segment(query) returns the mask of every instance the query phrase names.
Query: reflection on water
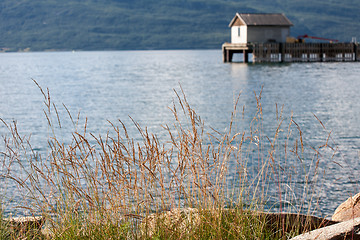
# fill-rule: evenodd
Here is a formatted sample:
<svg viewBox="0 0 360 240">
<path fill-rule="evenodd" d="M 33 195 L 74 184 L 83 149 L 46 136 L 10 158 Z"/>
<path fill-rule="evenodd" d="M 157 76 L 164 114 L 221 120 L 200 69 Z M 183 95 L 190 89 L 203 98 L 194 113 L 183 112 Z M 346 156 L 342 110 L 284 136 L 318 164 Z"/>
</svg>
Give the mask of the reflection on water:
<svg viewBox="0 0 360 240">
<path fill-rule="evenodd" d="M 80 118 L 88 117 L 88 131 L 104 134 L 110 127 L 108 120 L 115 122 L 120 119 L 131 128 L 130 116 L 144 126 L 148 126 L 150 130 L 162 135 L 161 124 L 173 123 L 173 118 L 168 108 L 176 97 L 172 89 L 180 90 L 180 85 L 184 90 L 189 101 L 208 126 L 223 132 L 228 128 L 231 114 L 235 100 L 241 91 L 239 109 L 244 110 L 245 117 L 239 129 L 248 127 L 256 109 L 255 92 L 257 96 L 262 88 L 263 130 L 270 135 L 276 128 L 276 114 L 284 106 L 283 116 L 288 121 L 292 111 L 295 122 L 301 127 L 304 138 L 314 147 L 322 141 L 326 133 L 314 115 L 322 122 L 341 150 L 333 159 L 324 160 L 325 179 L 319 192 L 322 199 L 319 206 L 325 214 L 330 214 L 340 202 L 349 195 L 359 191 L 357 177 L 360 173 L 359 151 L 360 143 L 360 109 L 359 93 L 360 87 L 360 69 L 357 63 L 246 64 L 242 63 L 225 64 L 221 62 L 222 56 L 220 51 L 139 51 L 93 52 L 15 53 L 0 54 L 0 117 L 6 121 L 16 121 L 22 134 L 32 135 L 33 147 L 42 152 L 46 152 L 46 140 L 50 133 L 43 112 L 43 98 L 37 86 L 31 81 L 33 77 L 44 89 L 49 88 L 52 100 L 58 105 L 58 110 L 63 119 L 62 137 L 66 140 L 71 135 L 72 125 L 62 104 L 66 105 L 71 113 L 75 116 L 81 111 Z M 5 129 L 2 125 L 0 134 L 4 135 Z"/>
</svg>

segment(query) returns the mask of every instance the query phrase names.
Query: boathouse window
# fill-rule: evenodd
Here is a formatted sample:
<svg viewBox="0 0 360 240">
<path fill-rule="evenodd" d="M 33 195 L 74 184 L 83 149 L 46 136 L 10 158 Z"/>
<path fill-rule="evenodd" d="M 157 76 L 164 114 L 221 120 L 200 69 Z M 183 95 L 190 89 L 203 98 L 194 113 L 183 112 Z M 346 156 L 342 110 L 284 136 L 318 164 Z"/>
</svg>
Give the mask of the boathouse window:
<svg viewBox="0 0 360 240">
<path fill-rule="evenodd" d="M 238 37 L 240 37 L 240 31 L 241 33 L 240 28 L 240 27 L 238 27 Z"/>
</svg>

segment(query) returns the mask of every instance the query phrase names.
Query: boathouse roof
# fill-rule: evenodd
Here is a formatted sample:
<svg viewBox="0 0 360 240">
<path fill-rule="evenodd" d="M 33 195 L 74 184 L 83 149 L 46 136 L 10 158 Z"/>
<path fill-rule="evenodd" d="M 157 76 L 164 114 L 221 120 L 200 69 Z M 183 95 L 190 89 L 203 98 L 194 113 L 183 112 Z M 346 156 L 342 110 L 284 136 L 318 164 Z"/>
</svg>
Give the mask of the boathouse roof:
<svg viewBox="0 0 360 240">
<path fill-rule="evenodd" d="M 292 22 L 283 14 L 281 13 L 260 13 L 262 14 L 256 13 L 236 13 L 235 17 L 232 20 L 229 25 L 229 27 L 236 26 L 244 25 L 251 26 L 293 26 Z"/>
</svg>

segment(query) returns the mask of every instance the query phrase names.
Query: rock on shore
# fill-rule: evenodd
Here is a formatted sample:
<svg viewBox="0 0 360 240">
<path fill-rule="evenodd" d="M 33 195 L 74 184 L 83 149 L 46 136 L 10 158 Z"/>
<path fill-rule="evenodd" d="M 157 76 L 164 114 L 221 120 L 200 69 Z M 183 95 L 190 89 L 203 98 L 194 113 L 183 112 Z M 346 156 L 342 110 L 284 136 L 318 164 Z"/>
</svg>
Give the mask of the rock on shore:
<svg viewBox="0 0 360 240">
<path fill-rule="evenodd" d="M 296 237 L 292 238 L 292 240 L 310 240 L 314 239 L 321 240 L 329 240 L 358 239 L 360 240 L 360 192 L 354 196 L 349 198 L 344 202 L 338 206 L 333 215 L 332 220 L 339 223 L 329 226 L 317 229 L 300 235 Z"/>
<path fill-rule="evenodd" d="M 347 221 L 339 223 L 329 226 L 321 228 L 302 234 L 291 239 L 292 240 L 314 240 L 312 239 L 321 240 L 360 240 L 359 230 L 360 228 L 360 218 L 355 218 L 357 219 L 351 219 Z"/>
<path fill-rule="evenodd" d="M 360 193 L 359 193 L 354 196 L 349 198 L 338 207 L 335 211 L 334 215 L 332 216 L 332 220 L 335 221 L 345 221 L 356 218 L 360 217 Z"/>
</svg>

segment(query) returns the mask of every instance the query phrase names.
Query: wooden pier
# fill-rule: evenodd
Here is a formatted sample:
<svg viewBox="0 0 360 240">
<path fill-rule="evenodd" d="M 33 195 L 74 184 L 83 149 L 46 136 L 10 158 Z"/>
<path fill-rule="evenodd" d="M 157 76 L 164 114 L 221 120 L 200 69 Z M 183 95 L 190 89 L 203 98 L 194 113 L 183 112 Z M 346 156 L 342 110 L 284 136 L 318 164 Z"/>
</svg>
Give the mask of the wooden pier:
<svg viewBox="0 0 360 240">
<path fill-rule="evenodd" d="M 249 53 L 253 53 L 253 62 L 349 62 L 360 61 L 360 48 L 358 43 L 273 43 L 243 44 L 225 43 L 222 45 L 223 57 L 223 62 L 232 62 L 233 55 L 237 53 L 243 53 L 243 62 L 249 62 Z"/>
</svg>

